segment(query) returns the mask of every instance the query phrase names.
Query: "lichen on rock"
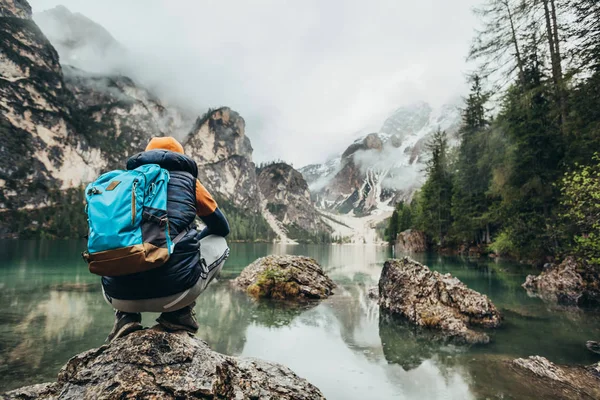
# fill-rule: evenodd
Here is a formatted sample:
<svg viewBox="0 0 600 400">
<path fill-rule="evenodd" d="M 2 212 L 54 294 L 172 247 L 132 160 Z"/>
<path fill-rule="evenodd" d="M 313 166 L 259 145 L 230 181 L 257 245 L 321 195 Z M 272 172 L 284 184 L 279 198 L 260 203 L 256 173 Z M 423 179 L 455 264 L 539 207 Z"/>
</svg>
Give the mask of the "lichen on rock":
<svg viewBox="0 0 600 400">
<path fill-rule="evenodd" d="M 3 398 L 10 399 L 114 399 L 131 398 L 184 399 L 325 399 L 320 390 L 284 366 L 255 359 L 230 357 L 212 351 L 206 343 L 184 332 L 169 333 L 152 329 L 133 333 L 108 345 L 82 353 L 72 358 L 60 371 L 57 382 L 25 387 L 6 393 Z"/>
<path fill-rule="evenodd" d="M 487 343 L 491 340 L 486 333 L 473 330 L 472 327 L 489 328 L 495 328 L 501 325 L 501 315 L 488 297 L 468 288 L 459 280 L 449 274 L 443 275 L 409 258 L 395 259 L 387 261 L 384 265 L 379 282 L 379 303 L 382 308 L 392 314 L 405 318 L 410 322 L 418 326 L 440 330 L 445 337 L 459 343 Z"/>
<path fill-rule="evenodd" d="M 320 265 L 313 259 L 308 257 L 287 255 L 281 256 L 270 255 L 270 256 L 260 258 L 245 268 L 240 275 L 231 283 L 235 288 L 242 289 L 255 298 L 270 298 L 280 300 L 305 300 L 326 298 L 332 294 L 335 284 L 323 271 Z"/>
</svg>

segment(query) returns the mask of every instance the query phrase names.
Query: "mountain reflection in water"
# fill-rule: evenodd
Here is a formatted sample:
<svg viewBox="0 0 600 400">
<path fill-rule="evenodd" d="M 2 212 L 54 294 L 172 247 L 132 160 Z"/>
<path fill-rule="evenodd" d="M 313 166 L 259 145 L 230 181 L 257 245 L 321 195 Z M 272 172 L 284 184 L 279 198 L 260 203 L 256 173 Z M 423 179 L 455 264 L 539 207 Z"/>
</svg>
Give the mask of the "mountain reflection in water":
<svg viewBox="0 0 600 400">
<path fill-rule="evenodd" d="M 467 348 L 440 341 L 434 332 L 419 330 L 403 321 L 380 313 L 376 302 L 368 297 L 368 290 L 376 285 L 384 260 L 391 256 L 387 248 L 374 246 L 288 246 L 265 244 L 232 244 L 230 257 L 221 278 L 200 295 L 196 307 L 200 328 L 197 335 L 217 351 L 228 354 L 254 357 L 278 362 L 287 366 L 320 388 L 328 399 L 465 399 L 503 396 L 507 398 L 535 398 L 536 393 L 523 385 L 518 385 L 504 366 L 507 359 L 539 354 L 559 363 L 591 364 L 597 357 L 585 350 L 584 343 L 600 334 L 599 316 L 550 309 L 538 300 L 529 298 L 520 286 L 527 272 L 523 267 L 509 264 L 473 263 L 461 259 L 421 256 L 416 258 L 440 272 L 450 272 L 474 289 L 489 295 L 506 317 L 504 327 L 491 333 L 493 344 Z M 0 241 L 0 252 L 5 255 L 0 264 L 0 391 L 31 384 L 54 380 L 60 367 L 75 354 L 102 345 L 113 323 L 112 311 L 102 299 L 98 279 L 87 272 L 86 266 L 80 259 L 81 242 L 46 242 Z M 229 280 L 255 259 L 268 254 L 301 254 L 316 258 L 338 286 L 333 296 L 323 301 L 300 306 L 266 301 L 256 301 L 229 287 Z M 156 314 L 147 314 L 142 322 L 152 327 Z"/>
</svg>

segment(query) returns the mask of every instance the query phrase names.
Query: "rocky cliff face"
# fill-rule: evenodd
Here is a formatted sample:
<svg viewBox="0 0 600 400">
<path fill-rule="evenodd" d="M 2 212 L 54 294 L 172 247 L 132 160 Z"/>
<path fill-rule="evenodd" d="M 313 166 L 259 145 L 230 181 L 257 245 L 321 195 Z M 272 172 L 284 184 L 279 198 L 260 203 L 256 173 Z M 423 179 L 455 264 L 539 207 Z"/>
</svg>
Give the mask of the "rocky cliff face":
<svg viewBox="0 0 600 400">
<path fill-rule="evenodd" d="M 344 213 L 353 212 L 357 215 L 364 215 L 378 210 L 391 211 L 394 204 L 400 200 L 410 199 L 415 190 L 423 183 L 423 163 L 426 158 L 425 145 L 437 129 L 446 130 L 451 145 L 459 144 L 457 135 L 461 120 L 460 111 L 460 103 L 456 102 L 434 110 L 428 103 L 420 103 L 398 109 L 386 120 L 378 133 L 371 134 L 354 142 L 339 157 L 322 164 L 310 165 L 300 170 L 309 184 L 313 196 L 320 207 Z"/>
<path fill-rule="evenodd" d="M 331 167 L 316 165 L 301 169 L 307 180 L 312 183 L 315 200 L 320 207 L 327 209 L 334 209 L 343 213 L 355 210 L 357 214 L 368 213 L 378 206 L 378 187 L 374 179 L 373 171 L 365 170 L 357 156 L 366 152 L 375 154 L 383 152 L 383 142 L 378 134 L 373 133 L 362 139 L 355 142 L 346 149 L 338 160 L 330 163 Z M 319 175 L 318 171 L 323 171 L 325 175 Z"/>
<path fill-rule="evenodd" d="M 102 154 L 102 167 L 111 169 L 124 168 L 124 159 L 144 149 L 151 137 L 168 135 L 181 137 L 191 124 L 191 120 L 176 109 L 163 105 L 160 99 L 144 88 L 138 86 L 129 78 L 118 75 L 105 75 L 89 73 L 66 65 L 63 69 L 66 88 L 74 95 L 75 101 L 73 109 L 77 116 L 81 134 L 85 136 L 91 146 L 100 150 Z"/>
<path fill-rule="evenodd" d="M 30 19 L 32 15 L 32 11 L 30 5 L 24 0 L 7 0 L 0 7 L 0 17 L 12 17 L 24 19 Z"/>
<path fill-rule="evenodd" d="M 171 135 L 182 139 L 186 153 L 197 161 L 201 180 L 216 197 L 238 207 L 256 212 L 260 209 L 259 194 L 252 162 L 252 147 L 249 139 L 245 134 L 245 122 L 239 114 L 226 107 L 210 111 L 193 121 L 188 112 L 163 102 L 150 92 L 134 84 L 132 80 L 114 73 L 91 74 L 78 69 L 65 67 L 65 75 L 68 79 L 68 86 L 76 95 L 80 108 L 86 115 L 90 124 L 88 131 L 99 147 L 123 146 L 111 159 L 108 165 L 113 166 L 123 154 L 130 155 L 127 147 L 142 150 L 149 137 Z M 130 55 L 104 28 L 83 15 L 71 12 L 64 7 L 60 6 L 53 9 L 38 13 L 33 16 L 56 47 L 64 62 L 93 70 L 127 72 L 126 64 L 122 59 L 127 60 Z"/>
<path fill-rule="evenodd" d="M 288 164 L 282 163 L 276 163 L 260 168 L 258 174 L 258 185 L 269 212 L 274 215 L 288 233 L 289 238 L 299 240 L 325 232 L 330 232 L 331 228 L 322 220 L 311 201 L 308 185 L 301 174 Z"/>
<path fill-rule="evenodd" d="M 245 134 L 245 121 L 238 113 L 226 107 L 210 110 L 202 117 L 198 118 L 191 131 L 184 141 L 184 148 L 187 154 L 198 162 L 201 180 L 208 187 L 215 196 L 230 202 L 237 207 L 253 212 L 260 212 L 260 196 L 256 178 L 255 167 L 252 161 L 252 147 L 249 139 Z"/>
<path fill-rule="evenodd" d="M 95 75 L 69 66 L 61 67 L 58 54 L 27 13 L 21 12 L 26 18 L 2 17 L 2 45 L 5 50 L 0 60 L 1 121 L 3 146 L 0 161 L 0 183 L 5 189 L 0 200 L 4 208 L 13 209 L 48 204 L 47 194 L 50 189 L 67 189 L 87 183 L 107 169 L 122 168 L 127 157 L 142 150 L 151 137 L 177 133 L 183 129 L 185 118 L 179 113 L 165 107 L 150 93 L 126 77 Z M 9 15 L 12 9 L 23 10 L 23 3 L 0 2 L 3 15 Z M 15 8 L 14 4 L 21 4 L 22 8 Z"/>
<path fill-rule="evenodd" d="M 29 5 L 24 1 L 3 0 L 0 4 L 0 45 L 3 50 L 0 57 L 0 139 L 3 144 L 0 149 L 0 208 L 19 208 L 46 203 L 45 193 L 53 189 L 62 189 L 81 184 L 84 179 L 95 175 L 102 166 L 99 160 L 99 152 L 90 147 L 86 139 L 76 131 L 77 120 L 72 111 L 74 97 L 66 87 L 56 51 L 32 20 Z"/>
<path fill-rule="evenodd" d="M 4 145 L 0 149 L 0 208 L 8 212 L 0 225 L 0 234 L 13 235 L 22 231 L 33 232 L 48 221 L 40 222 L 26 215 L 29 209 L 39 214 L 42 207 L 57 204 L 57 198 L 68 197 L 70 201 L 78 196 L 61 196 L 61 192 L 85 185 L 107 170 L 123 168 L 128 157 L 142 150 L 151 137 L 169 135 L 181 138 L 187 153 L 198 162 L 201 180 L 218 199 L 228 204 L 230 211 L 240 209 L 242 217 L 252 211 L 260 219 L 260 196 L 252 156 L 252 146 L 244 131 L 244 120 L 236 112 L 226 108 L 210 111 L 194 123 L 189 114 L 163 102 L 150 91 L 138 85 L 131 79 L 118 74 L 94 73 L 59 63 L 59 54 L 31 18 L 31 7 L 23 0 L 0 0 L 1 45 L 3 49 L 0 60 L 0 139 Z M 49 24 L 62 22 L 70 27 L 57 40 L 68 61 L 71 49 L 80 61 L 87 42 L 105 37 L 104 43 L 111 43 L 112 38 L 99 27 L 83 16 L 72 14 L 62 7 L 36 18 Z M 87 32 L 88 39 L 78 37 L 80 32 Z"/>
</svg>

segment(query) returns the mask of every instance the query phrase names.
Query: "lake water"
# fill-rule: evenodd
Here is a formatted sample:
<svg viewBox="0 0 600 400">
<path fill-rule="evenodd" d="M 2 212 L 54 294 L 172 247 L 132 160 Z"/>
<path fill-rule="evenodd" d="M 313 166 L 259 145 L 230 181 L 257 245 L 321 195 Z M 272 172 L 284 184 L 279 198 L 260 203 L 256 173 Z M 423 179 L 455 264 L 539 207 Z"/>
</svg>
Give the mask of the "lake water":
<svg viewBox="0 0 600 400">
<path fill-rule="evenodd" d="M 528 387 L 528 382 L 517 381 L 506 366 L 505 360 L 532 355 L 542 355 L 557 363 L 590 364 L 600 359 L 585 349 L 586 340 L 600 340 L 600 318 L 598 314 L 561 310 L 544 305 L 540 300 L 529 298 L 520 285 L 529 271 L 524 266 L 490 261 L 478 263 L 456 258 L 423 255 L 414 257 L 437 271 L 451 273 L 472 288 L 488 295 L 505 316 L 504 327 L 490 332 L 493 342 L 484 346 L 464 347 L 436 344 L 428 333 L 419 331 L 401 321 L 381 316 L 375 303 L 367 298 L 367 292 L 378 280 L 383 263 L 391 254 L 388 248 L 375 246 L 232 244 L 230 257 L 218 282 L 212 284 L 198 300 L 196 310 L 201 329 L 198 333 L 214 350 L 231 355 L 255 357 L 282 363 L 320 388 L 328 399 L 413 399 L 538 398 L 541 388 Z M 85 243 L 74 241 L 0 241 L 0 392 L 26 385 L 55 380 L 60 367 L 75 354 L 102 345 L 113 324 L 113 315 L 109 306 L 102 300 L 98 278 L 90 274 L 80 256 Z M 301 254 L 316 258 L 338 286 L 333 297 L 307 308 L 292 309 L 270 302 L 254 302 L 243 293 L 231 291 L 227 281 L 238 275 L 243 268 L 257 258 L 269 254 Z M 146 326 L 153 326 L 156 315 L 146 314 L 143 321 Z"/>
</svg>

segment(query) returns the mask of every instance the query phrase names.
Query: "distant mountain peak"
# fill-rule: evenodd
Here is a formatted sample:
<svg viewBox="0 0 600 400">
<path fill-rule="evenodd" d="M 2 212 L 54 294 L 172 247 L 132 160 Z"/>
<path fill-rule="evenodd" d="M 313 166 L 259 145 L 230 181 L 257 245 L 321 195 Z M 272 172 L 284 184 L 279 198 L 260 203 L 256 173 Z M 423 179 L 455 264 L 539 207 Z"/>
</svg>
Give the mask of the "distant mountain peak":
<svg viewBox="0 0 600 400">
<path fill-rule="evenodd" d="M 106 72 L 119 69 L 120 64 L 127 53 L 125 49 L 104 27 L 82 14 L 71 12 L 67 7 L 60 5 L 50 9 L 33 14 L 33 19 L 56 49 L 61 57 L 61 63 L 75 66 L 87 71 Z"/>
<path fill-rule="evenodd" d="M 410 198 L 412 194 L 423 182 L 423 165 L 425 145 L 437 129 L 445 130 L 448 134 L 451 146 L 458 144 L 458 132 L 461 122 L 460 103 L 454 102 L 435 108 L 425 102 L 416 102 L 397 109 L 386 119 L 379 133 L 373 133 L 356 140 L 337 158 L 324 164 L 314 164 L 301 169 L 319 206 L 323 208 L 345 213 L 352 211 L 357 215 L 367 214 L 377 209 L 389 211 L 394 203 L 402 199 Z"/>
</svg>

